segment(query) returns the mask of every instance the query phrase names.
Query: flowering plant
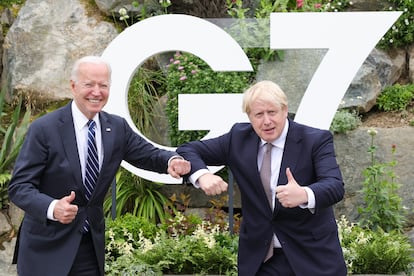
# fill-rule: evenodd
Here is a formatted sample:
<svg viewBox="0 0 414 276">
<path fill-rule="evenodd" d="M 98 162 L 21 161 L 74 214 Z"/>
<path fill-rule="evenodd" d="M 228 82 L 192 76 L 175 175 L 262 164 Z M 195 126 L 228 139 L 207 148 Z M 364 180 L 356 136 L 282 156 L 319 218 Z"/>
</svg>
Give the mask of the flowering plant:
<svg viewBox="0 0 414 276">
<path fill-rule="evenodd" d="M 105 275 L 112 275 L 130 275 L 132 266 L 136 273 L 139 269 L 140 275 L 184 274 L 216 274 L 237 275 L 237 249 L 238 237 L 229 233 L 228 229 L 222 229 L 217 225 L 212 225 L 209 221 L 200 222 L 193 231 L 184 233 L 180 230 L 170 234 L 162 229 L 166 228 L 162 224 L 155 230 L 151 227 L 146 226 L 142 219 L 136 218 L 139 223 L 134 223 L 134 217 L 130 215 L 118 218 L 114 221 L 109 223 L 106 233 L 106 254 Z"/>
<path fill-rule="evenodd" d="M 338 231 L 340 240 L 349 274 L 394 274 L 403 272 L 408 273 L 412 268 L 412 263 L 414 260 L 412 256 L 413 250 L 408 237 L 397 231 L 385 232 L 381 229 L 375 230 L 365 229 L 355 223 L 350 223 L 343 215 L 338 221 Z"/>
<path fill-rule="evenodd" d="M 360 213 L 360 224 L 371 229 L 377 229 L 379 228 L 385 231 L 389 231 L 393 230 L 402 231 L 405 220 L 403 214 L 403 207 L 401 203 L 401 199 L 397 192 L 400 186 L 396 181 L 397 177 L 393 169 L 397 163 L 395 159 L 393 159 L 389 162 L 378 162 L 375 155 L 377 148 L 374 143 L 374 139 L 377 134 L 377 130 L 370 128 L 367 133 L 371 136 L 371 144 L 368 150 L 371 158 L 371 165 L 366 168 L 363 172 L 365 178 L 362 191 L 364 195 L 365 207 L 358 208 L 358 212 Z M 396 146 L 392 144 L 391 153 L 393 156 L 396 150 Z"/>
<path fill-rule="evenodd" d="M 414 40 L 414 26 L 413 22 L 414 12 L 414 3 L 410 0 L 388 0 L 389 6 L 385 9 L 389 11 L 402 11 L 403 13 L 389 30 L 383 37 L 379 43 L 378 42 L 378 47 L 384 49 L 397 48 L 411 45 Z"/>
<path fill-rule="evenodd" d="M 175 225 L 177 231 L 165 231 L 165 224 L 155 225 L 144 219 L 127 214 L 118 218 L 114 221 L 108 220 L 106 234 L 106 252 L 105 275 L 139 275 L 190 274 L 205 275 L 209 274 L 230 275 L 237 275 L 237 262 L 238 236 L 230 234 L 227 228 L 202 220 L 191 230 L 183 223 L 183 229 L 179 231 L 179 224 Z M 376 230 L 366 229 L 355 223 L 350 223 L 343 215 L 338 221 L 338 232 L 349 274 L 364 274 L 368 273 L 381 274 L 394 274 L 402 272 L 408 273 L 412 268 L 411 264 L 414 260 L 412 256 L 413 251 L 408 237 L 397 231 L 385 232 L 380 229 Z M 186 215 L 180 214 L 175 221 L 185 221 Z"/>
</svg>

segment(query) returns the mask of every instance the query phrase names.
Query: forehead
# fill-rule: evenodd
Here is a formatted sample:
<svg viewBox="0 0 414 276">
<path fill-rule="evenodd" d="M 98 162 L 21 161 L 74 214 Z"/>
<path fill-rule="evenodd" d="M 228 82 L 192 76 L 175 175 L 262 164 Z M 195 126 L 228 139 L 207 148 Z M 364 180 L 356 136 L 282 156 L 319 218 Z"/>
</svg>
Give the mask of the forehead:
<svg viewBox="0 0 414 276">
<path fill-rule="evenodd" d="M 269 101 L 265 101 L 257 99 L 251 102 L 250 107 L 251 111 L 254 112 L 266 110 L 277 110 L 281 109 L 281 107 L 275 103 Z"/>
<path fill-rule="evenodd" d="M 108 78 L 109 76 L 109 72 L 107 67 L 105 64 L 89 63 L 84 63 L 79 66 L 79 76 L 81 77 L 85 77 L 89 78 L 94 77 L 101 77 Z"/>
</svg>

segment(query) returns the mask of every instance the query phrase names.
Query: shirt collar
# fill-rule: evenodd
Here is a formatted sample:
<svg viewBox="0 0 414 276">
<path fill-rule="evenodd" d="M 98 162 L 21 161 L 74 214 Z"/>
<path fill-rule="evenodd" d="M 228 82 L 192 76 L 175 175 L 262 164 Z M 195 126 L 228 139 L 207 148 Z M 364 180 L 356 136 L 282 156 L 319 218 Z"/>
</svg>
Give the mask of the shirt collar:
<svg viewBox="0 0 414 276">
<path fill-rule="evenodd" d="M 89 120 L 79 109 L 74 101 L 72 101 L 71 107 L 73 119 L 74 121 L 74 125 L 76 129 L 80 130 L 86 125 Z M 94 116 L 93 120 L 95 121 L 97 128 L 99 125 L 99 113 L 98 113 Z"/>
</svg>

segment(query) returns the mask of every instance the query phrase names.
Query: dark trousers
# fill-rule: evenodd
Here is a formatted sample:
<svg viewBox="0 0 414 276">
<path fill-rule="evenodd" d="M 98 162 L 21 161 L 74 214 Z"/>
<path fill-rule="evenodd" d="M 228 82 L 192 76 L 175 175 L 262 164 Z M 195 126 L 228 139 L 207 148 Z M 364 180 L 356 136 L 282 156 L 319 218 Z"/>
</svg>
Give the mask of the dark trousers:
<svg viewBox="0 0 414 276">
<path fill-rule="evenodd" d="M 262 264 L 259 270 L 256 274 L 256 276 L 295 276 L 295 275 L 282 249 L 274 249 L 274 253 L 273 255 L 269 260 Z"/>
<path fill-rule="evenodd" d="M 78 251 L 71 269 L 69 276 L 96 276 L 100 275 L 95 251 L 90 233 L 84 233 Z"/>
</svg>

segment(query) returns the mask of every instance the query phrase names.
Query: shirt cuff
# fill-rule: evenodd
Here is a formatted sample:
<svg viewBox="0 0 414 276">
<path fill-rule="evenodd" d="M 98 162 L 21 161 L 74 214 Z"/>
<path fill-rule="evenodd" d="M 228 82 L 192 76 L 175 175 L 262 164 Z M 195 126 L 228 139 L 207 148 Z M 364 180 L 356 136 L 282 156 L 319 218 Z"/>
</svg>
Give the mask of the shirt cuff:
<svg viewBox="0 0 414 276">
<path fill-rule="evenodd" d="M 175 159 L 180 159 L 184 160 L 185 159 L 181 156 L 179 155 L 175 155 L 171 157 L 170 157 L 168 161 L 168 167 L 169 167 L 172 160 Z"/>
<path fill-rule="evenodd" d="M 53 200 L 50 204 L 47 211 L 47 218 L 50 220 L 57 221 L 57 219 L 55 219 L 53 214 L 55 206 L 58 201 L 59 200 Z"/>
<path fill-rule="evenodd" d="M 198 170 L 190 175 L 189 179 L 191 183 L 192 183 L 194 187 L 199 188 L 200 188 L 200 186 L 198 182 L 198 178 L 205 174 L 211 172 L 207 169 L 202 169 Z"/>
<path fill-rule="evenodd" d="M 308 200 L 307 204 L 301 204 L 300 207 L 304 209 L 309 209 L 309 211 L 313 214 L 315 212 L 315 208 L 316 202 L 314 192 L 308 187 L 304 187 L 305 190 L 307 194 Z"/>
</svg>

